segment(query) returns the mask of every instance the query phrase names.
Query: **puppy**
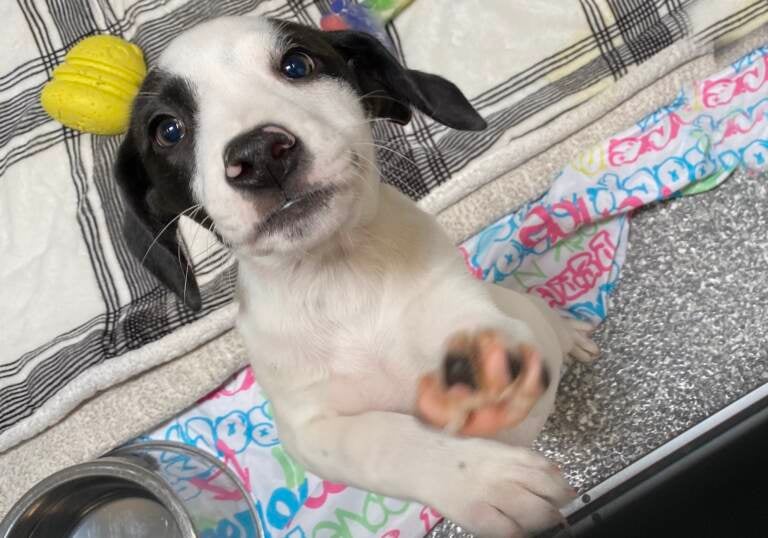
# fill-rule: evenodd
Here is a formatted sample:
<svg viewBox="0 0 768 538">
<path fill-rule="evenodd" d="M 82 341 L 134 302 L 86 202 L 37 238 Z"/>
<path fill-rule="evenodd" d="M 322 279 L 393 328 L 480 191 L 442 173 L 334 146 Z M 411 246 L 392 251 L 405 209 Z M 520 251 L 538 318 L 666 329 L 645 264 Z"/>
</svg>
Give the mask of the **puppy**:
<svg viewBox="0 0 768 538">
<path fill-rule="evenodd" d="M 598 352 L 581 325 L 564 321 L 536 299 L 472 279 L 455 247 L 433 218 L 381 179 L 377 168 L 371 125 L 374 120 L 409 121 L 412 106 L 452 129 L 483 130 L 485 123 L 454 84 L 434 75 L 403 68 L 381 44 L 366 34 L 346 31 L 325 33 L 291 23 L 248 17 L 216 19 L 187 31 L 169 45 L 147 77 L 134 105 L 130 128 L 119 150 L 115 173 L 126 200 L 125 234 L 131 250 L 157 278 L 194 309 L 201 308 L 200 292 L 176 237 L 179 215 L 214 226 L 219 238 L 229 246 L 239 262 L 239 329 L 247 345 L 255 375 L 271 399 L 282 442 L 293 457 L 319 476 L 390 496 L 421 501 L 482 536 L 514 536 L 559 522 L 558 508 L 574 494 L 555 467 L 527 449 L 551 412 L 564 355 L 590 359 Z"/>
</svg>

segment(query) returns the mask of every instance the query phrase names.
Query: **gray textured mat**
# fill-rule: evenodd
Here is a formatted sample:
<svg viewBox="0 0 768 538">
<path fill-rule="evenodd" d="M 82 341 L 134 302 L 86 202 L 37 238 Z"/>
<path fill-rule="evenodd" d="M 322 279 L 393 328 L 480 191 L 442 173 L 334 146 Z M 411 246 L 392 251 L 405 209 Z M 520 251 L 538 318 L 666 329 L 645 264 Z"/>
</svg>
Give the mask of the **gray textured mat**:
<svg viewBox="0 0 768 538">
<path fill-rule="evenodd" d="M 611 301 L 608 318 L 595 335 L 604 355 L 592 365 L 574 365 L 563 378 L 555 412 L 540 438 L 539 447 L 554 460 L 561 462 L 572 484 L 581 490 L 590 488 L 759 385 L 768 382 L 768 176 L 738 171 L 715 191 L 648 207 L 633 218 L 627 260 L 616 292 Z"/>
<path fill-rule="evenodd" d="M 573 364 L 562 380 L 555 410 L 536 446 L 549 457 L 561 464 L 571 483 L 581 491 L 585 491 L 768 380 L 768 176 L 738 171 L 715 191 L 651 206 L 637 213 L 632 222 L 627 260 L 616 292 L 612 298 L 607 319 L 594 335 L 604 354 L 594 365 Z M 443 524 L 433 536 L 443 538 L 466 535 L 452 524 Z"/>
</svg>

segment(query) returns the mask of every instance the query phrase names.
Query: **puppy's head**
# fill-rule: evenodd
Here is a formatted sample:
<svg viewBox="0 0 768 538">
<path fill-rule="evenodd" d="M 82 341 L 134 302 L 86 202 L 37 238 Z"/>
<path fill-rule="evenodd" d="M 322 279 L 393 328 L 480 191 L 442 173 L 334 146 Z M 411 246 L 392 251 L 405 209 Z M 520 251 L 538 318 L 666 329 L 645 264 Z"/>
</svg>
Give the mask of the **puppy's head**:
<svg viewBox="0 0 768 538">
<path fill-rule="evenodd" d="M 148 75 L 135 102 L 130 127 L 119 151 L 115 174 L 127 201 L 125 231 L 130 249 L 165 284 L 194 308 L 200 308 L 200 293 L 176 238 L 179 214 L 214 228 L 221 239 L 241 255 L 286 255 L 307 252 L 370 217 L 376 211 L 378 183 L 370 125 L 371 118 L 383 118 L 407 124 L 413 106 L 449 127 L 470 130 L 484 129 L 485 123 L 453 84 L 437 76 L 403 68 L 375 38 L 354 31 L 322 32 L 295 24 L 250 17 L 216 19 L 184 33 L 170 44 Z"/>
</svg>

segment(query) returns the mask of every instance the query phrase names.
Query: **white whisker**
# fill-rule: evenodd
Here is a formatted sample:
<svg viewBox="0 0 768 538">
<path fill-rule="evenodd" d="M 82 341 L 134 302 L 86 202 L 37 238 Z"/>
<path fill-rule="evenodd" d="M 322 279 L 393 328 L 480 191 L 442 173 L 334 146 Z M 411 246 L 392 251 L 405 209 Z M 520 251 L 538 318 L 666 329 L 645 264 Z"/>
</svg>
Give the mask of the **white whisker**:
<svg viewBox="0 0 768 538">
<path fill-rule="evenodd" d="M 374 142 L 353 142 L 352 145 L 367 145 L 372 146 L 376 148 L 388 151 L 396 155 L 415 166 L 419 166 L 412 159 L 404 154 L 385 145 Z"/>
<path fill-rule="evenodd" d="M 157 242 L 163 233 L 175 222 L 179 219 L 187 212 L 201 207 L 201 204 L 196 204 L 186 209 L 181 212 L 164 226 L 156 236 L 150 244 L 147 250 L 142 258 L 140 263 L 143 264 L 151 249 Z"/>
</svg>

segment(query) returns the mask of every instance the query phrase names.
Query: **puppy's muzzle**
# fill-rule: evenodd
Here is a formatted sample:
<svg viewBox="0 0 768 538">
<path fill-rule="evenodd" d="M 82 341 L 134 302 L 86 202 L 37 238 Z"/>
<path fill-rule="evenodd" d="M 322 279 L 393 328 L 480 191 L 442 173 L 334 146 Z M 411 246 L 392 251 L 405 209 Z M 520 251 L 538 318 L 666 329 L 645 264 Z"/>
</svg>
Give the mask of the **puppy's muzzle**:
<svg viewBox="0 0 768 538">
<path fill-rule="evenodd" d="M 284 128 L 272 124 L 258 127 L 235 138 L 225 148 L 224 157 L 225 175 L 229 184 L 238 189 L 253 191 L 270 188 L 282 188 L 289 175 L 296 170 L 302 158 L 303 148 L 299 139 Z"/>
</svg>

